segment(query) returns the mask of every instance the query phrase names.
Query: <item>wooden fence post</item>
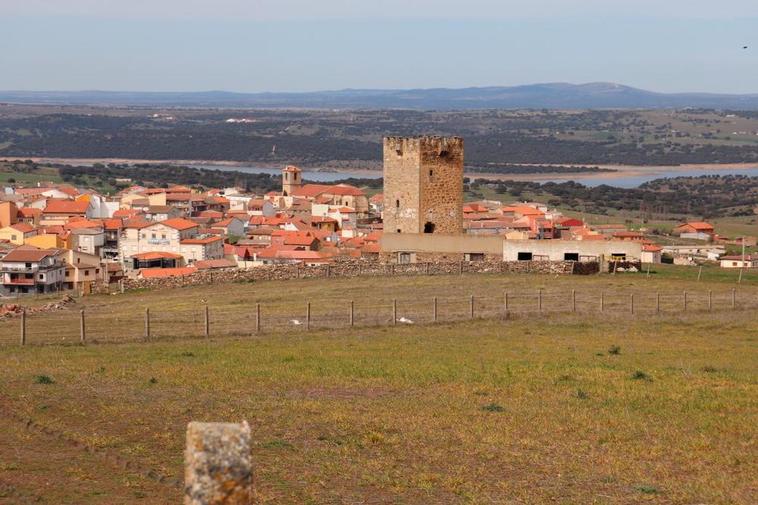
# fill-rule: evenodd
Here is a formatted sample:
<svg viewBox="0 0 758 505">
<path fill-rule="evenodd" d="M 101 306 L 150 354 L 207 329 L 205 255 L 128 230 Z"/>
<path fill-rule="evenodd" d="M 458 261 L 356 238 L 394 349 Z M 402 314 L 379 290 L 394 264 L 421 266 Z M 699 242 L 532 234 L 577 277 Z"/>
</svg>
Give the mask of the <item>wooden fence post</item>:
<svg viewBox="0 0 758 505">
<path fill-rule="evenodd" d="M 207 339 L 210 335 L 210 319 L 209 308 L 208 304 L 205 304 L 204 309 L 204 335 Z"/>
<path fill-rule="evenodd" d="M 425 275 L 429 275 L 429 262 L 425 262 Z"/>
<path fill-rule="evenodd" d="M 470 319 L 474 319 L 475 315 L 475 306 L 474 295 L 471 295 L 470 298 Z"/>
<path fill-rule="evenodd" d="M 460 260 L 459 263 L 459 275 L 462 275 L 463 273 L 463 260 Z"/>
<path fill-rule="evenodd" d="M 438 298 L 434 296 L 433 301 L 433 322 L 437 323 L 438 319 Z"/>
<path fill-rule="evenodd" d="M 574 289 L 572 289 L 572 312 L 575 313 L 576 313 L 576 290 Z"/>
<path fill-rule="evenodd" d="M 505 319 L 508 319 L 509 315 L 509 296 L 508 291 L 504 291 L 504 315 Z"/>
<path fill-rule="evenodd" d="M 731 301 L 732 309 L 736 309 L 736 288 L 732 288 L 732 292 Z"/>
<path fill-rule="evenodd" d="M 326 277 L 329 278 L 331 277 L 331 265 L 327 263 L 326 268 Z"/>
<path fill-rule="evenodd" d="M 688 306 L 688 302 L 687 291 L 684 291 L 683 294 L 683 307 L 684 311 L 687 311 Z"/>
<path fill-rule="evenodd" d="M 703 266 L 702 268 L 702 264 L 699 268 L 697 279 L 697 282 L 700 282 L 702 274 Z"/>
<path fill-rule="evenodd" d="M 261 307 L 260 303 L 257 303 L 256 306 L 255 327 L 255 329 L 256 333 L 260 333 L 261 327 Z"/>
<path fill-rule="evenodd" d="M 349 319 L 349 323 L 350 327 L 354 327 L 354 302 L 352 299 L 350 302 Z"/>
<path fill-rule="evenodd" d="M 26 309 L 22 308 L 21 316 L 20 331 L 20 345 L 24 346 L 26 343 L 27 332 L 26 329 Z"/>
<path fill-rule="evenodd" d="M 743 269 L 741 268 L 739 272 L 738 283 L 739 284 L 741 284 L 743 273 Z"/>
<path fill-rule="evenodd" d="M 540 312 L 541 314 L 543 307 L 543 302 L 542 289 L 539 289 L 538 292 L 538 312 Z"/>
<path fill-rule="evenodd" d="M 650 264 L 647 265 L 646 278 L 648 278 L 650 277 Z"/>
<path fill-rule="evenodd" d="M 83 346 L 86 342 L 86 332 L 85 313 L 84 309 L 80 309 L 80 342 Z"/>
<path fill-rule="evenodd" d="M 659 314 L 660 312 L 660 292 L 656 292 L 656 314 Z"/>
<path fill-rule="evenodd" d="M 708 293 L 708 310 L 711 311 L 712 309 L 712 290 L 709 290 Z"/>
<path fill-rule="evenodd" d="M 634 293 L 631 293 L 630 296 L 630 313 L 633 314 L 634 314 Z"/>
<path fill-rule="evenodd" d="M 392 324 L 396 326 L 397 320 L 397 300 L 393 298 L 392 303 Z"/>
<path fill-rule="evenodd" d="M 151 338 L 150 337 L 151 330 L 150 325 L 150 309 L 146 307 L 145 311 L 144 328 L 144 335 L 146 340 Z"/>
<path fill-rule="evenodd" d="M 307 302 L 306 313 L 306 330 L 310 330 L 311 324 L 311 302 Z"/>
<path fill-rule="evenodd" d="M 601 313 L 604 312 L 605 305 L 604 300 L 604 291 L 601 291 L 600 296 L 600 311 Z"/>
</svg>

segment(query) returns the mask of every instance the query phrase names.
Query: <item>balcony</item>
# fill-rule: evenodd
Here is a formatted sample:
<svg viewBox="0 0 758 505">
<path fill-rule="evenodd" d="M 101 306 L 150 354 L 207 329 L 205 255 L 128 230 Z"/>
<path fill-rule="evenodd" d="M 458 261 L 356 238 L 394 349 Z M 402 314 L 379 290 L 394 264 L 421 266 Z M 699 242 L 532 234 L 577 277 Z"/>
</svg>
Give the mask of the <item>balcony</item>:
<svg viewBox="0 0 758 505">
<path fill-rule="evenodd" d="M 7 279 L 2 282 L 6 285 L 23 286 L 32 286 L 36 283 L 34 278 L 11 278 Z"/>
<path fill-rule="evenodd" d="M 0 273 L 11 273 L 32 274 L 36 273 L 42 269 L 36 265 L 29 268 L 10 265 L 4 265 L 0 264 Z"/>
</svg>

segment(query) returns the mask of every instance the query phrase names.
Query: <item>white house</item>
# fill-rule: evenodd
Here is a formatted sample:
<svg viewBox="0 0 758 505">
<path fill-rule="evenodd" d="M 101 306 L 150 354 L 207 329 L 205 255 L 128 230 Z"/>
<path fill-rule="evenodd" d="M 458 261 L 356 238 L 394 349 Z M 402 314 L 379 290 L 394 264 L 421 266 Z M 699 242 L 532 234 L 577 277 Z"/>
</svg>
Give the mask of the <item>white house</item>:
<svg viewBox="0 0 758 505">
<path fill-rule="evenodd" d="M 750 255 L 745 255 L 744 257 L 741 255 L 730 255 L 726 256 L 723 256 L 719 259 L 721 268 L 758 268 L 758 256 Z"/>
</svg>

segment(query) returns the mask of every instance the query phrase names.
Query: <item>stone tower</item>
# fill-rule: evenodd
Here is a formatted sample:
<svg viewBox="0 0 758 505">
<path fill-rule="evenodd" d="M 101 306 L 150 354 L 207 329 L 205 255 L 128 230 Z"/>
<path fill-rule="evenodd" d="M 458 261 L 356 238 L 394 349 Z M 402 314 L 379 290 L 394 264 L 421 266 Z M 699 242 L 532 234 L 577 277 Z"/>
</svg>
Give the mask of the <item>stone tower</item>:
<svg viewBox="0 0 758 505">
<path fill-rule="evenodd" d="M 299 189 L 302 185 L 302 172 L 300 168 L 291 165 L 284 168 L 282 174 L 282 190 L 283 196 L 291 196 L 295 190 Z"/>
<path fill-rule="evenodd" d="M 454 235 L 463 233 L 462 207 L 463 203 L 463 173 L 464 145 L 462 137 L 385 137 L 384 142 L 384 233 L 428 233 Z"/>
</svg>

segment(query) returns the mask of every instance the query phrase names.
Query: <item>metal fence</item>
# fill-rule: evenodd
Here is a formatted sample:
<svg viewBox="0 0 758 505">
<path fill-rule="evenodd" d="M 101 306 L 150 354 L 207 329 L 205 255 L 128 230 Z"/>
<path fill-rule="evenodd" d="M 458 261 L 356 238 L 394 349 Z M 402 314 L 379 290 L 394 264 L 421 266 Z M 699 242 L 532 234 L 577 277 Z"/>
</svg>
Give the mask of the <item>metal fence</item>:
<svg viewBox="0 0 758 505">
<path fill-rule="evenodd" d="M 284 332 L 392 325 L 430 324 L 477 319 L 505 319 L 557 314 L 581 314 L 587 317 L 631 316 L 695 312 L 743 310 L 758 307 L 757 292 L 732 289 L 713 291 L 657 291 L 617 288 L 602 290 L 517 290 L 466 296 L 442 296 L 426 299 L 407 297 L 392 299 L 367 297 L 358 301 L 335 297 L 298 301 L 264 301 L 260 303 L 215 305 L 199 305 L 186 309 L 160 310 L 152 307 L 122 306 L 104 308 L 95 306 L 83 310 L 65 309 L 53 312 L 26 314 L 0 322 L 0 344 L 64 344 L 106 342 L 121 342 L 173 338 L 242 336 L 273 332 Z"/>
</svg>

